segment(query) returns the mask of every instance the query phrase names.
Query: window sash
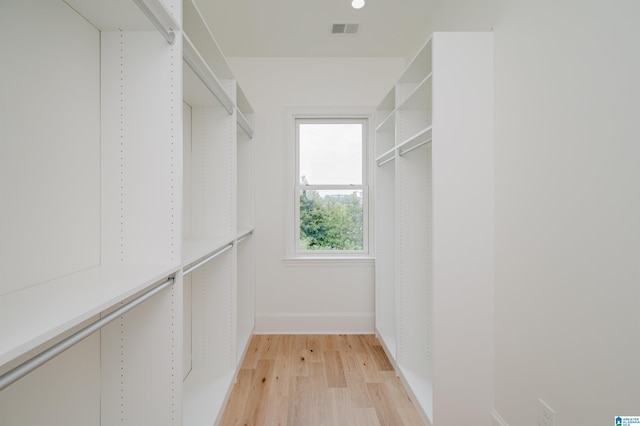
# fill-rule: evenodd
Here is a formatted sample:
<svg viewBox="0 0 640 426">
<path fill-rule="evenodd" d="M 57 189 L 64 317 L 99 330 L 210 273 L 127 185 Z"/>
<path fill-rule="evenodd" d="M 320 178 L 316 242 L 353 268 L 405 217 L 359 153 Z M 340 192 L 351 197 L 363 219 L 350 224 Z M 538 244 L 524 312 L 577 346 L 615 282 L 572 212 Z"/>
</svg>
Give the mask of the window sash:
<svg viewBox="0 0 640 426">
<path fill-rule="evenodd" d="M 345 118 L 338 117 L 334 118 L 295 118 L 295 182 L 300 183 L 300 124 L 362 124 L 361 171 L 362 174 L 361 179 L 362 185 L 366 185 L 368 181 L 368 170 L 369 166 L 368 162 L 369 138 L 368 118 Z"/>
<path fill-rule="evenodd" d="M 287 108 L 284 115 L 287 138 L 285 153 L 288 171 L 287 178 L 289 193 L 285 218 L 287 236 L 286 241 L 284 262 L 314 261 L 360 261 L 364 258 L 368 262 L 374 249 L 375 242 L 373 238 L 372 229 L 375 213 L 372 206 L 373 200 L 372 188 L 375 183 L 371 178 L 372 144 L 374 109 L 327 107 L 325 108 Z M 337 182 L 333 185 L 316 182 L 305 185 L 300 180 L 299 133 L 299 123 L 357 123 L 362 124 L 362 184 L 342 184 Z M 300 217 L 300 191 L 305 189 L 314 190 L 358 190 L 362 191 L 363 234 L 362 238 L 363 250 L 300 250 L 300 243 L 301 226 Z"/>
</svg>

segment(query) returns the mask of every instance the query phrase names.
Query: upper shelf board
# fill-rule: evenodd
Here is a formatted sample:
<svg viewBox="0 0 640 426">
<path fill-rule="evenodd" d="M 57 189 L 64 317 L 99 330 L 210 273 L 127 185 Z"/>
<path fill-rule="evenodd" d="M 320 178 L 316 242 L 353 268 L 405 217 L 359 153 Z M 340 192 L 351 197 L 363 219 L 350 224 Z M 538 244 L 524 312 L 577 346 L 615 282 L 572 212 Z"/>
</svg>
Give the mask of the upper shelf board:
<svg viewBox="0 0 640 426">
<path fill-rule="evenodd" d="M 72 8 L 97 28 L 105 31 L 120 30 L 124 31 L 135 30 L 153 30 L 157 28 L 151 20 L 156 20 L 169 31 L 176 31 L 180 29 L 174 16 L 166 8 L 160 0 L 112 0 L 108 1 L 100 0 L 63 0 Z M 143 8 L 153 16 L 149 17 L 143 12 Z"/>
<path fill-rule="evenodd" d="M 219 79 L 233 79 L 234 75 L 224 55 L 216 41 L 210 29 L 204 20 L 199 10 L 192 0 L 183 0 L 183 21 L 184 31 L 199 53 L 210 68 L 214 75 Z"/>
<path fill-rule="evenodd" d="M 89 319 L 174 273 L 177 269 L 177 265 L 114 265 L 112 266 L 99 266 L 5 295 L 0 296 L 0 329 L 0 367 L 10 362 Z"/>
<path fill-rule="evenodd" d="M 428 75 L 432 72 L 432 48 L 431 37 L 413 59 L 403 73 L 398 82 L 400 84 L 405 84 L 418 83 L 424 79 Z"/>
</svg>

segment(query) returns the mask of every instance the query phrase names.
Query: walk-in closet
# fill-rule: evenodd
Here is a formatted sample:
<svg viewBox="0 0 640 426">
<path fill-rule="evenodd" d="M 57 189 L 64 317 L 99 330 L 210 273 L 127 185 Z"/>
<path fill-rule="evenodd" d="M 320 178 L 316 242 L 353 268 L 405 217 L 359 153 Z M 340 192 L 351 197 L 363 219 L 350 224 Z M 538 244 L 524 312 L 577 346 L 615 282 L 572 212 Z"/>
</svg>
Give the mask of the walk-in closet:
<svg viewBox="0 0 640 426">
<path fill-rule="evenodd" d="M 640 1 L 361 0 L 0 0 L 0 426 L 358 426 L 576 426 L 628 425 L 640 422 L 637 305 L 640 298 L 640 173 L 637 135 L 640 89 Z"/>
</svg>

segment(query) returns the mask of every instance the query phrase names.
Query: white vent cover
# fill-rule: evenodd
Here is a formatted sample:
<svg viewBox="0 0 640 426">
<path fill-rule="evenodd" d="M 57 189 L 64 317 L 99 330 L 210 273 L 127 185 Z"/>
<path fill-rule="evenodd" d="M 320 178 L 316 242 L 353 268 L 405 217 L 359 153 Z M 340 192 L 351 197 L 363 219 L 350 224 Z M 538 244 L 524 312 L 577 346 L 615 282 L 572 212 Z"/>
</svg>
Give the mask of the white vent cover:
<svg viewBox="0 0 640 426">
<path fill-rule="evenodd" d="M 340 34 L 357 34 L 359 27 L 359 23 L 332 23 L 331 34 L 335 35 Z"/>
</svg>

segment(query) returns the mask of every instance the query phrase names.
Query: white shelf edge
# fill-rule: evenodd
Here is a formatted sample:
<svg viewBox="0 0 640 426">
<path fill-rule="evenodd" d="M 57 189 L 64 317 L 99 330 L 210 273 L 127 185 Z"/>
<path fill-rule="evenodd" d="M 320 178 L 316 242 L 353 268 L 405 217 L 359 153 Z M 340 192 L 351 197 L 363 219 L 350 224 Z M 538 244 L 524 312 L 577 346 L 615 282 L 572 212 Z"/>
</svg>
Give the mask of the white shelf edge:
<svg viewBox="0 0 640 426">
<path fill-rule="evenodd" d="M 195 46 L 208 45 L 211 47 L 210 52 L 215 56 L 211 57 L 205 55 L 207 58 L 215 61 L 210 64 L 214 74 L 223 79 L 235 79 L 233 72 L 229 65 L 226 57 L 222 51 L 209 26 L 204 19 L 196 3 L 192 0 L 183 0 L 183 31 L 187 34 L 191 34 Z"/>
<path fill-rule="evenodd" d="M 224 89 L 216 76 L 184 32 L 183 35 L 183 59 L 214 97 L 219 101 L 221 106 L 231 115 L 234 111 L 235 105 Z"/>
<path fill-rule="evenodd" d="M 239 84 L 236 83 L 236 88 L 237 106 L 240 111 L 244 114 L 252 113 L 254 112 L 252 107 L 245 95 Z"/>
<path fill-rule="evenodd" d="M 380 123 L 376 126 L 375 131 L 380 131 L 381 128 L 388 124 L 389 120 L 393 117 L 395 113 L 402 110 L 412 99 L 420 90 L 422 90 L 431 79 L 432 77 L 432 73 L 430 73 L 421 81 L 420 81 L 407 97 L 407 98 L 397 105 L 395 109 L 390 112 Z"/>
<path fill-rule="evenodd" d="M 221 417 L 222 411 L 230 393 L 234 383 L 235 371 L 231 370 L 221 375 L 216 376 L 206 374 L 200 370 L 193 369 L 187 377 L 183 384 L 183 424 L 191 426 L 209 426 L 213 424 Z"/>
<path fill-rule="evenodd" d="M 98 29 L 102 31 L 114 31 L 147 30 L 155 28 L 170 42 L 170 34 L 180 30 L 180 26 L 161 1 L 157 0 L 115 0 L 106 2 L 91 0 L 63 0 L 74 10 Z"/>
<path fill-rule="evenodd" d="M 381 131 L 379 130 L 390 121 L 391 117 L 393 117 L 397 110 L 398 109 L 394 109 L 376 126 L 375 131 Z"/>
<path fill-rule="evenodd" d="M 404 84 L 403 80 L 412 70 L 421 54 L 423 54 L 425 48 L 431 44 L 432 44 L 433 35 L 432 34 L 420 48 L 403 71 L 401 75 L 397 80 L 399 84 Z"/>
<path fill-rule="evenodd" d="M 385 96 L 376 109 L 377 111 L 394 110 L 395 110 L 395 85 L 394 85 Z M 389 106 L 391 107 L 386 107 L 387 104 L 391 105 Z"/>
<path fill-rule="evenodd" d="M 185 267 L 233 243 L 234 239 L 233 237 L 222 237 L 220 238 L 192 238 L 183 240 L 183 247 L 182 266 Z"/>
<path fill-rule="evenodd" d="M 245 132 L 250 139 L 254 138 L 253 137 L 254 131 L 251 125 L 245 116 L 240 109 L 236 108 L 237 114 L 237 123 L 241 129 Z"/>
<path fill-rule="evenodd" d="M 432 76 L 432 73 L 430 73 L 421 81 L 420 81 L 417 85 L 406 98 L 406 99 L 401 102 L 397 107 L 396 109 L 398 110 L 402 110 L 405 105 L 409 103 L 412 99 L 419 91 L 425 87 L 426 83 L 431 80 Z"/>
<path fill-rule="evenodd" d="M 0 366 L 4 366 L 40 346 L 60 336 L 93 317 L 105 311 L 126 299 L 178 271 L 180 265 L 108 265 L 91 268 L 14 292 L 0 296 L 0 323 L 13 326 L 0 329 Z"/>
</svg>

